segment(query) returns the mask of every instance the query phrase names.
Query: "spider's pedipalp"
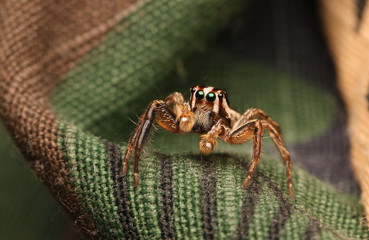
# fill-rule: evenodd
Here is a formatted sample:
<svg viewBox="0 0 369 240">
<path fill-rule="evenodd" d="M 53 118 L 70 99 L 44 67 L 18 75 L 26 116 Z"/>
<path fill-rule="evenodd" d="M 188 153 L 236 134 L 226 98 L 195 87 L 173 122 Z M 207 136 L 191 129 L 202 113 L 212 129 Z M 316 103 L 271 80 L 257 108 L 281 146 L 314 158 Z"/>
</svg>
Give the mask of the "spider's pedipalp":
<svg viewBox="0 0 369 240">
<path fill-rule="evenodd" d="M 180 130 L 185 133 L 191 132 L 195 123 L 196 119 L 196 117 L 194 113 L 192 112 L 188 103 L 185 103 L 180 105 L 180 111 L 177 116 Z"/>
<path fill-rule="evenodd" d="M 221 135 L 225 134 L 226 130 L 226 129 L 230 129 L 227 126 L 227 120 L 223 118 L 222 118 L 217 121 L 217 122 L 207 133 L 200 136 L 199 147 L 201 153 L 207 155 L 211 153 L 217 146 L 217 142 L 216 139 L 217 139 L 219 135 Z"/>
<path fill-rule="evenodd" d="M 204 135 L 200 135 L 199 145 L 199 149 L 201 153 L 205 155 L 209 155 L 211 152 L 212 151 L 217 147 L 217 143 L 216 138 L 208 134 L 202 134 Z"/>
</svg>

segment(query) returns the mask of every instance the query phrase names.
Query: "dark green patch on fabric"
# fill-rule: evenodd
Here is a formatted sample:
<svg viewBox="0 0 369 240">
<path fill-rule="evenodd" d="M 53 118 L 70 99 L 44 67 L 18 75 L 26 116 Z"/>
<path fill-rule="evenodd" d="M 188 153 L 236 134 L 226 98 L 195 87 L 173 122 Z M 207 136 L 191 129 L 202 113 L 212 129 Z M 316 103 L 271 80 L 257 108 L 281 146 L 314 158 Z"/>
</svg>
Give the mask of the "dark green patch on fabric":
<svg viewBox="0 0 369 240">
<path fill-rule="evenodd" d="M 114 185 L 111 176 L 105 145 L 97 138 L 91 137 L 87 134 L 73 128 L 68 127 L 64 125 L 60 125 L 59 130 L 59 144 L 63 152 L 63 159 L 65 160 L 70 177 L 80 201 L 86 212 L 91 215 L 101 236 L 113 239 L 120 239 L 124 236 L 117 211 L 117 207 L 114 194 Z"/>
<path fill-rule="evenodd" d="M 175 160 L 172 156 L 173 178 L 173 195 L 174 227 L 176 238 L 181 239 L 186 238 L 202 239 L 204 234 L 203 231 L 203 226 L 201 210 L 201 185 L 200 178 L 202 169 L 198 159 L 192 162 L 189 156 L 184 156 Z"/>
<path fill-rule="evenodd" d="M 171 223 L 166 226 L 176 239 L 189 238 L 194 239 L 227 238 L 241 236 L 251 238 L 279 237 L 283 239 L 299 239 L 311 229 L 311 222 L 319 223 L 318 233 L 329 234 L 344 239 L 361 239 L 369 237 L 369 233 L 366 227 L 361 225 L 359 221 L 364 212 L 358 198 L 337 192 L 295 166 L 293 173 L 294 187 L 296 195 L 296 202 L 288 196 L 284 164 L 272 156 L 264 155 L 253 177 L 254 178 L 247 190 L 242 190 L 242 182 L 246 174 L 247 166 L 250 159 L 246 155 L 213 154 L 207 157 L 199 155 L 166 155 L 147 152 L 140 163 L 140 185 L 137 189 L 133 185 L 132 161 L 130 161 L 126 184 L 127 201 L 132 212 L 134 228 L 139 239 L 157 239 L 162 237 L 164 229 L 160 222 L 165 211 L 172 211 L 170 219 Z M 112 180 L 113 173 L 109 171 L 107 155 L 113 147 L 124 152 L 126 148 L 104 143 L 96 137 L 73 130 L 60 125 L 60 131 L 64 133 L 63 138 L 60 142 L 74 184 L 81 200 L 88 211 L 94 213 L 94 217 L 101 234 L 106 237 L 123 238 L 123 225 L 117 214 L 122 211 L 123 205 L 115 205 L 117 196 L 113 194 L 117 185 Z M 165 182 L 172 185 L 171 206 L 162 200 L 163 195 L 162 186 Z M 162 164 L 163 159 L 169 164 L 165 173 Z M 171 177 L 167 178 L 169 170 Z M 115 161 L 122 161 L 122 158 Z"/>
</svg>

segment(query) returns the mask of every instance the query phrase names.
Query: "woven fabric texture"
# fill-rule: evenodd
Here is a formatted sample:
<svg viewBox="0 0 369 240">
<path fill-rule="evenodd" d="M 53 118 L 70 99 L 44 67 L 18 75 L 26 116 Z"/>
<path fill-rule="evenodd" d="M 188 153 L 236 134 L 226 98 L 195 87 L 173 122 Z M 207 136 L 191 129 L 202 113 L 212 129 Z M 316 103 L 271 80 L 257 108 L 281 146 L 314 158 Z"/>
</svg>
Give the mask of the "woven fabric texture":
<svg viewBox="0 0 369 240">
<path fill-rule="evenodd" d="M 348 112 L 337 90 L 334 66 L 319 26 L 316 6 L 309 1 L 277 0 L 246 1 L 236 0 L 198 0 L 178 1 L 166 0 L 108 1 L 70 1 L 66 3 L 51 0 L 18 2 L 14 0 L 1 3 L 0 40 L 0 110 L 5 126 L 36 174 L 49 188 L 69 214 L 84 237 L 95 239 L 369 239 L 369 233 L 359 195 L 360 191 L 354 179 L 349 160 L 351 146 L 346 132 Z M 288 197 L 284 164 L 267 133 L 263 139 L 263 156 L 249 186 L 244 190 L 242 186 L 251 158 L 250 154 L 251 144 L 232 146 L 219 142 L 218 150 L 209 156 L 199 155 L 197 134 L 178 135 L 158 130 L 146 147 L 140 163 L 140 187 L 133 187 L 133 165 L 130 161 L 127 177 L 121 175 L 122 160 L 128 139 L 135 126 L 134 122 L 152 100 L 161 99 L 173 91 L 178 91 L 189 97 L 188 88 L 198 84 L 210 85 L 227 90 L 232 107 L 242 113 L 249 107 L 261 108 L 281 125 L 284 138 L 293 158 L 293 178 L 296 201 Z"/>
</svg>

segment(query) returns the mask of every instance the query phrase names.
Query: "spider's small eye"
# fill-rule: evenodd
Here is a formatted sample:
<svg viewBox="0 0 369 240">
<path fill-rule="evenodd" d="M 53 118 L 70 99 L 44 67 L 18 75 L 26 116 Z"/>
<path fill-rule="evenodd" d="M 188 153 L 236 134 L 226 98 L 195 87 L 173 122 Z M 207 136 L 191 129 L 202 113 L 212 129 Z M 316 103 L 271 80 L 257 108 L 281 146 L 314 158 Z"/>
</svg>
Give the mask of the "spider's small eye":
<svg viewBox="0 0 369 240">
<path fill-rule="evenodd" d="M 214 102 L 216 99 L 216 95 L 213 93 L 211 92 L 206 95 L 206 100 L 209 102 Z"/>
<path fill-rule="evenodd" d="M 200 100 L 204 98 L 204 92 L 202 90 L 198 90 L 200 91 L 197 91 L 195 95 L 198 100 Z"/>
</svg>

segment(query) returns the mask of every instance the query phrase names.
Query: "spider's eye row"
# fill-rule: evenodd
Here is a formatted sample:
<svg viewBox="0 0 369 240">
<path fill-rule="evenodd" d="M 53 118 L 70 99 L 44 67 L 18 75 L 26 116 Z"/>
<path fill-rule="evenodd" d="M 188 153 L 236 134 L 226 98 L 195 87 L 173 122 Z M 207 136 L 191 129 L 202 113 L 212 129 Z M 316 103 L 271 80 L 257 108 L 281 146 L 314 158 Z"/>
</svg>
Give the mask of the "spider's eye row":
<svg viewBox="0 0 369 240">
<path fill-rule="evenodd" d="M 196 92 L 195 97 L 199 100 L 203 99 L 204 97 L 204 91 L 200 90 Z"/>
<path fill-rule="evenodd" d="M 214 102 L 216 99 L 216 95 L 213 93 L 211 92 L 206 95 L 206 100 L 209 102 Z"/>
</svg>

